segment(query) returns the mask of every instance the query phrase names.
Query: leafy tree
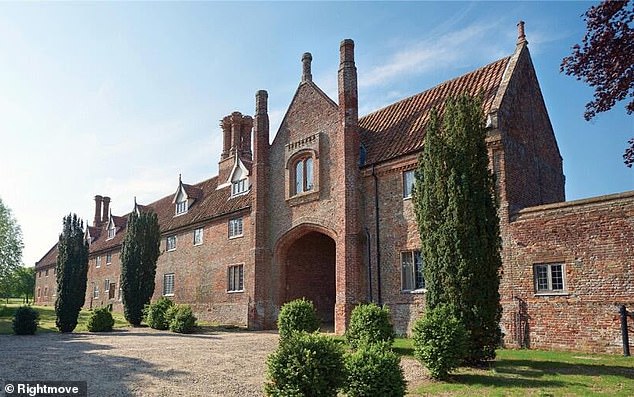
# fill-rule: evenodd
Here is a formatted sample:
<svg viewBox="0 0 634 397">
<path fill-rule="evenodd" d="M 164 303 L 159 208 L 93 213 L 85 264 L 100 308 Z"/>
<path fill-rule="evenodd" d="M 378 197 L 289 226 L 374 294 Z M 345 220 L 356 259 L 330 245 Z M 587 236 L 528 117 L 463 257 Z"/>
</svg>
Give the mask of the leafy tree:
<svg viewBox="0 0 634 397">
<path fill-rule="evenodd" d="M 0 296 L 7 298 L 11 295 L 13 272 L 21 266 L 23 245 L 21 230 L 15 219 L 13 217 L 10 209 L 4 205 L 0 198 Z"/>
<path fill-rule="evenodd" d="M 89 248 L 84 236 L 83 221 L 75 214 L 70 214 L 63 219 L 63 230 L 59 238 L 57 263 L 56 264 L 57 296 L 55 303 L 56 318 L 56 325 L 60 332 L 72 332 L 76 327 L 79 313 L 84 303 L 86 291 Z"/>
<path fill-rule="evenodd" d="M 578 80 L 582 80 L 595 89 L 594 99 L 587 104 L 584 116 L 586 120 L 590 120 L 598 113 L 610 110 L 616 103 L 629 97 L 629 101 L 626 105 L 626 112 L 631 115 L 634 111 L 634 55 L 634 30 L 631 26 L 634 21 L 634 2 L 627 1 L 602 1 L 599 5 L 591 6 L 584 14 L 587 30 L 581 45 L 575 44 L 572 48 L 572 54 L 563 59 L 560 70 L 568 75 L 575 76 Z M 627 166 L 631 167 L 634 162 L 634 138 L 627 143 L 631 144 L 623 156 Z"/>
<path fill-rule="evenodd" d="M 160 253 L 160 232 L 157 215 L 153 212 L 143 212 L 138 214 L 134 210 L 128 218 L 127 231 L 122 245 L 121 264 L 121 284 L 125 318 L 131 324 L 137 326 L 142 322 L 144 306 L 149 303 L 154 291 L 155 285 L 156 263 Z"/>
<path fill-rule="evenodd" d="M 27 305 L 29 302 L 29 298 L 33 293 L 35 285 L 35 267 L 24 267 L 20 266 L 14 271 L 13 276 L 14 287 L 13 291 L 15 296 L 23 297 Z"/>
<path fill-rule="evenodd" d="M 427 289 L 426 302 L 428 311 L 439 305 L 448 304 L 454 309 L 456 317 L 464 324 L 468 332 L 466 360 L 469 364 L 476 364 L 495 357 L 495 350 L 501 339 L 499 324 L 501 313 L 499 290 L 501 262 L 501 242 L 494 189 L 494 177 L 488 168 L 488 159 L 485 141 L 486 132 L 481 98 L 464 95 L 446 100 L 444 118 L 433 110 L 426 133 L 424 150 L 419 159 L 414 192 L 414 203 L 419 230 L 422 240 L 422 253 L 424 260 L 424 275 Z"/>
</svg>

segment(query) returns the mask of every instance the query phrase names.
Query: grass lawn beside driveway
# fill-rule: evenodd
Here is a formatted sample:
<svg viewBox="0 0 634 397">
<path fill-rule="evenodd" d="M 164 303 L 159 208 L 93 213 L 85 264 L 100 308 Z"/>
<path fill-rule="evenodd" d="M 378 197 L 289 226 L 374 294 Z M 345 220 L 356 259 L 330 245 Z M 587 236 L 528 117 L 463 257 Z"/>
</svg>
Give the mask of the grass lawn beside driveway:
<svg viewBox="0 0 634 397">
<path fill-rule="evenodd" d="M 491 370 L 468 368 L 459 368 L 446 382 L 434 381 L 428 378 L 410 382 L 408 389 L 410 395 L 477 396 L 634 396 L 634 357 L 625 357 L 617 355 L 590 354 L 574 352 L 499 349 Z M 406 360 L 413 359 L 413 347 L 411 339 L 396 338 L 393 349 Z"/>
<path fill-rule="evenodd" d="M 54 306 L 31 306 L 39 312 L 40 319 L 37 332 L 58 332 L 55 324 L 56 316 Z M 23 304 L 13 301 L 6 306 L 5 301 L 1 301 L 0 306 L 0 334 L 13 334 L 12 325 L 12 321 L 15 310 Z M 82 310 L 79 315 L 78 324 L 73 332 L 87 332 L 87 322 L 92 311 L 86 310 Z M 121 313 L 112 312 L 115 321 L 114 328 L 120 328 L 130 326 Z"/>
</svg>

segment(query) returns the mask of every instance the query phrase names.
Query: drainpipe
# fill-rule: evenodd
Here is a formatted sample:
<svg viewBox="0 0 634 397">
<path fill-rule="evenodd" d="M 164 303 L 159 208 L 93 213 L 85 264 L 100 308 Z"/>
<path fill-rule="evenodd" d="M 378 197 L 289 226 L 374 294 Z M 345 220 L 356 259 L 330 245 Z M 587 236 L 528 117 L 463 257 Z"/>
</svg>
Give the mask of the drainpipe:
<svg viewBox="0 0 634 397">
<path fill-rule="evenodd" d="M 371 241 L 369 229 L 367 227 L 365 228 L 367 243 L 368 265 L 368 273 L 369 295 L 369 302 L 373 302 L 372 276 L 371 259 Z"/>
<path fill-rule="evenodd" d="M 378 305 L 381 306 L 382 304 L 382 294 L 381 273 L 380 262 L 381 264 L 380 253 L 380 246 L 379 223 L 379 210 L 378 187 L 378 178 L 375 172 L 375 166 L 373 163 L 372 170 L 372 175 L 374 179 L 374 188 L 375 192 L 374 196 L 375 200 L 374 206 L 375 214 L 375 222 L 376 244 L 376 249 L 377 253 L 376 257 L 377 269 L 377 278 L 378 300 Z"/>
</svg>

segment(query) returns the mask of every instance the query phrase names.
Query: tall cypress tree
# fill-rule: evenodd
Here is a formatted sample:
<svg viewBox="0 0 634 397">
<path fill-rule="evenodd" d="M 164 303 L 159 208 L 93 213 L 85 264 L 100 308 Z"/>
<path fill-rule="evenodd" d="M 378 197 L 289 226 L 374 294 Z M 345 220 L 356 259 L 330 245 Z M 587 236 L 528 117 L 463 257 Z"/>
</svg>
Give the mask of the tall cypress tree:
<svg viewBox="0 0 634 397">
<path fill-rule="evenodd" d="M 83 221 L 74 214 L 70 214 L 63 219 L 63 230 L 59 238 L 58 247 L 58 255 L 56 265 L 57 297 L 55 302 L 56 320 L 56 326 L 62 333 L 71 332 L 76 328 L 79 313 L 84 303 L 86 292 L 89 248 L 84 234 Z"/>
<path fill-rule="evenodd" d="M 469 340 L 466 363 L 477 364 L 495 357 L 495 349 L 502 339 L 499 324 L 501 313 L 499 286 L 501 270 L 501 245 L 494 176 L 488 167 L 488 158 L 485 140 L 486 130 L 481 98 L 464 95 L 447 100 L 443 118 L 433 111 L 427 128 L 424 149 L 419 159 L 414 196 L 414 203 L 422 244 L 422 253 L 424 260 L 424 274 L 427 288 L 426 303 L 428 310 L 442 304 L 450 305 L 469 331 Z"/>
<path fill-rule="evenodd" d="M 156 263 L 160 253 L 160 232 L 157 215 L 153 212 L 143 212 L 139 214 L 135 210 L 129 215 L 126 234 L 122 245 L 121 264 L 121 284 L 125 318 L 131 324 L 136 326 L 140 325 L 142 319 L 144 306 L 149 303 L 155 288 Z"/>
</svg>

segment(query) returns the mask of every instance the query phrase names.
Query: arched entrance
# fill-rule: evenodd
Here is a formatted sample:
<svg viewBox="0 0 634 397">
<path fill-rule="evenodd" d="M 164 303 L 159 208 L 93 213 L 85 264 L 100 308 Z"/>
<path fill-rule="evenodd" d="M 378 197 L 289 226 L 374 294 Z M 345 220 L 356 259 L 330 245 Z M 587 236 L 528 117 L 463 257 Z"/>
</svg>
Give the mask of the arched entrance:
<svg viewBox="0 0 634 397">
<path fill-rule="evenodd" d="M 323 324 L 334 324 L 335 290 L 335 279 L 336 243 L 331 237 L 321 232 L 318 228 L 305 227 L 288 233 L 288 237 L 282 247 L 279 258 L 284 270 L 284 278 L 282 282 L 282 303 L 301 298 L 305 298 L 312 301 Z"/>
</svg>

